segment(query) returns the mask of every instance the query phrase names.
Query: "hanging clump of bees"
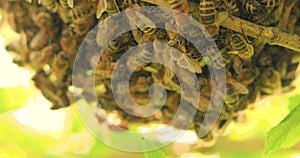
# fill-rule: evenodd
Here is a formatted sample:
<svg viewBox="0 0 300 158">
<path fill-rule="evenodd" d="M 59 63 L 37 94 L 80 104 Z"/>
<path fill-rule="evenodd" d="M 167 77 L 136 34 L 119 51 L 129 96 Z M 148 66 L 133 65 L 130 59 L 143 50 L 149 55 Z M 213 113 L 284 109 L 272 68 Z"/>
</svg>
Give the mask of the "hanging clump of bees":
<svg viewBox="0 0 300 158">
<path fill-rule="evenodd" d="M 52 109 L 57 109 L 69 106 L 72 102 L 72 75 L 78 80 L 82 79 L 91 74 L 87 72 L 72 74 L 72 70 L 76 54 L 82 41 L 90 30 L 96 26 L 98 22 L 102 21 L 111 15 L 116 14 L 129 8 L 148 6 L 162 6 L 178 10 L 196 19 L 209 33 L 218 47 L 224 62 L 220 67 L 225 67 L 227 79 L 226 95 L 223 99 L 225 104 L 220 117 L 212 130 L 202 140 L 210 142 L 223 133 L 230 122 L 240 121 L 242 116 L 241 112 L 251 107 L 248 106 L 262 96 L 283 92 L 287 92 L 293 89 L 292 83 L 299 62 L 300 42 L 300 2 L 296 0 L 168 0 L 162 1 L 142 0 L 10 0 L 1 4 L 8 22 L 14 31 L 20 34 L 20 40 L 9 43 L 5 48 L 15 54 L 14 62 L 20 66 L 29 68 L 37 72 L 32 79 L 37 87 L 47 99 L 53 103 Z M 95 76 L 96 91 L 99 102 L 108 115 L 113 114 L 121 119 L 123 123 L 110 126 L 121 126 L 125 128 L 132 122 L 139 122 L 143 123 L 154 122 L 168 123 L 176 113 L 180 100 L 180 87 L 177 77 L 166 67 L 157 63 L 149 63 L 135 70 L 130 79 L 130 94 L 138 104 L 147 104 L 151 99 L 148 93 L 150 86 L 154 83 L 162 83 L 167 89 L 167 98 L 162 110 L 151 117 L 139 118 L 128 114 L 119 108 L 113 97 L 110 84 L 112 71 L 119 57 L 132 47 L 143 43 L 157 41 L 165 43 L 175 48 L 187 57 L 188 61 L 194 66 L 195 70 L 186 69 L 183 59 L 174 57 L 174 64 L 178 67 L 182 76 L 189 73 L 196 73 L 201 94 L 199 104 L 196 115 L 190 128 L 198 131 L 205 116 L 211 97 L 211 83 L 209 70 L 203 57 L 191 43 L 177 33 L 166 30 L 171 27 L 176 29 L 177 25 L 168 20 L 164 29 L 148 27 L 139 28 L 126 32 L 109 43 L 98 63 Z M 133 23 L 152 20 L 156 17 L 147 17 L 147 13 L 142 18 L 127 14 L 127 20 Z M 98 37 L 97 33 L 111 28 L 98 28 L 93 37 L 89 37 L 92 44 L 101 44 L 102 37 Z M 151 52 L 144 51 L 139 55 L 141 60 L 148 60 L 151 56 Z M 155 10 L 145 10 L 145 12 L 157 12 L 156 16 L 161 16 L 159 8 Z M 92 64 L 92 60 L 87 52 L 85 59 Z M 92 92 L 81 92 L 87 95 Z M 100 122 L 106 118 L 98 118 Z M 134 62 L 128 61 L 128 66 Z"/>
</svg>

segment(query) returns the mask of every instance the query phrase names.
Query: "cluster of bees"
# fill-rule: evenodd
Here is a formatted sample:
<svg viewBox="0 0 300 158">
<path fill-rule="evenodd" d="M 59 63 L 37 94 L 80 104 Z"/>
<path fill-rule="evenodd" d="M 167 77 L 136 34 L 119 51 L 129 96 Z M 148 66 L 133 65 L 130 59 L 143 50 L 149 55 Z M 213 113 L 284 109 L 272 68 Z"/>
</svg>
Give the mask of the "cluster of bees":
<svg viewBox="0 0 300 158">
<path fill-rule="evenodd" d="M 227 126 L 232 122 L 241 120 L 241 112 L 245 110 L 261 96 L 290 91 L 292 88 L 291 83 L 295 77 L 295 72 L 298 66 L 299 58 L 295 51 L 279 46 L 270 45 L 263 41 L 219 25 L 218 20 L 218 13 L 225 12 L 234 17 L 259 25 L 267 27 L 276 27 L 287 33 L 300 36 L 300 2 L 296 0 L 168 0 L 159 2 L 148 0 L 38 0 L 34 1 L 10 0 L 5 4 L 1 4 L 6 10 L 7 21 L 13 29 L 20 34 L 21 39 L 8 44 L 6 49 L 15 53 L 14 62 L 21 66 L 28 67 L 36 72 L 33 78 L 36 87 L 40 89 L 44 96 L 53 103 L 52 109 L 64 108 L 72 103 L 72 76 L 86 87 L 91 87 L 94 81 L 88 82 L 84 81 L 85 77 L 94 74 L 90 72 L 80 72 L 72 74 L 72 69 L 76 54 L 83 39 L 88 43 L 85 56 L 79 57 L 87 62 L 82 67 L 90 68 L 96 59 L 90 56 L 89 51 L 95 51 L 93 46 L 102 45 L 102 38 L 99 32 L 104 31 L 116 31 L 111 28 L 98 28 L 85 37 L 90 30 L 96 26 L 98 22 L 129 8 L 138 8 L 144 6 L 162 6 L 171 8 L 184 13 L 196 19 L 208 32 L 218 47 L 222 58 L 214 59 L 211 64 L 217 69 L 225 67 L 227 80 L 225 102 L 221 115 L 214 127 L 206 136 L 201 138 L 206 142 L 213 142 L 218 135 L 222 135 L 226 130 Z M 212 87 L 211 77 L 205 59 L 197 49 L 186 39 L 175 32 L 169 31 L 168 28 L 179 29 L 178 24 L 173 21 L 166 21 L 164 29 L 142 25 L 155 20 L 164 15 L 163 11 L 158 8 L 157 10 L 141 10 L 146 14 L 126 14 L 127 19 L 123 19 L 139 27 L 123 34 L 109 43 L 96 66 L 95 87 L 99 103 L 106 113 L 113 113 L 115 117 L 122 120 L 110 127 L 121 126 L 126 129 L 129 122 L 157 122 L 168 123 L 174 116 L 179 107 L 181 92 L 179 81 L 170 68 L 157 63 L 144 64 L 133 71 L 129 81 L 130 95 L 137 104 L 147 104 L 151 99 L 149 95 L 149 88 L 154 83 L 161 83 L 167 89 L 167 98 L 162 109 L 151 117 L 141 118 L 130 115 L 119 108 L 112 94 L 112 89 L 110 83 L 112 75 L 112 71 L 118 60 L 126 51 L 140 44 L 158 41 L 169 45 L 180 51 L 185 58 L 174 55 L 169 56 L 174 59 L 173 65 L 183 77 L 195 72 L 199 83 L 190 83 L 189 79 L 182 79 L 190 86 L 199 85 L 201 94 L 198 109 L 192 106 L 180 117 L 182 122 L 188 120 L 190 110 L 198 110 L 190 128 L 197 132 L 203 126 L 202 122 L 205 116 L 212 114 L 206 111 L 210 103 Z M 146 49 L 137 55 L 136 59 L 147 62 L 151 61 L 154 54 Z M 80 93 L 88 96 L 94 93 L 94 88 Z M 129 60 L 123 64 L 133 68 L 135 61 Z M 104 121 L 108 114 L 102 113 L 101 117 L 97 114 L 99 120 Z M 160 45 L 153 44 L 153 49 L 164 50 Z M 195 67 L 192 71 L 186 65 L 188 61 Z M 153 17 L 147 17 L 147 13 L 151 13 Z M 134 108 L 129 105 L 124 106 L 129 109 Z M 185 18 L 177 20 L 183 22 Z M 210 104 L 219 104 L 215 101 Z M 116 21 L 114 25 L 120 25 Z M 243 29 L 243 26 L 235 26 Z"/>
</svg>

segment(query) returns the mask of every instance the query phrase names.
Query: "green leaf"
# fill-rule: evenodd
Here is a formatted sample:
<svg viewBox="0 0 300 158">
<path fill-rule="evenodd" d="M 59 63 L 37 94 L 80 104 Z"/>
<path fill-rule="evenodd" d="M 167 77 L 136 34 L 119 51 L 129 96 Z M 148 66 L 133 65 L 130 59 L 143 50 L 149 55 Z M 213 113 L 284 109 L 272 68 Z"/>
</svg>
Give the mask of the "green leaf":
<svg viewBox="0 0 300 158">
<path fill-rule="evenodd" d="M 33 94 L 31 90 L 28 90 L 28 88 L 21 86 L 15 86 L 17 87 L 1 88 L 0 89 L 0 114 L 12 110 L 18 109 L 26 105 L 30 97 L 34 95 Z"/>
<path fill-rule="evenodd" d="M 292 147 L 295 144 L 300 140 L 300 107 L 298 104 L 291 112 L 276 126 L 271 129 L 267 134 L 266 146 L 265 148 L 264 155 L 266 155 L 279 149 L 284 149 Z"/>
<path fill-rule="evenodd" d="M 300 105 L 300 94 L 297 94 L 288 98 L 289 104 L 288 105 L 290 110 L 294 109 L 296 106 Z"/>
</svg>

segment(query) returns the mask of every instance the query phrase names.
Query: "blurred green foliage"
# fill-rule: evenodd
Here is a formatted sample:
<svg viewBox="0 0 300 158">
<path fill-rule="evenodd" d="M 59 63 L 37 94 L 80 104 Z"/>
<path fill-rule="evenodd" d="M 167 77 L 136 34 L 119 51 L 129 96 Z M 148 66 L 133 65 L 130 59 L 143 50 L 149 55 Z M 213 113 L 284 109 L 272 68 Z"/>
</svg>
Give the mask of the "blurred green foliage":
<svg viewBox="0 0 300 158">
<path fill-rule="evenodd" d="M 15 87 L 13 88 L 1 88 L 0 91 L 1 110 L 0 119 L 0 129 L 1 133 L 0 138 L 0 157 L 77 157 L 81 157 L 85 158 L 92 157 L 110 158 L 115 157 L 134 157 L 138 158 L 149 157 L 167 157 L 166 154 L 172 157 L 176 157 L 171 148 L 144 153 L 130 153 L 113 149 L 98 141 L 88 132 L 77 114 L 76 109 L 72 107 L 64 109 L 66 111 L 65 124 L 63 131 L 63 134 L 58 137 L 54 137 L 44 131 L 39 131 L 27 125 L 21 124 L 16 118 L 14 114 L 16 111 L 22 108 L 27 104 L 28 100 L 34 93 L 28 93 L 24 87 Z M 221 140 L 221 145 L 217 146 L 214 150 L 219 153 L 221 158 L 231 157 L 229 158 L 247 157 L 252 158 L 261 157 L 263 152 L 263 147 L 259 148 L 249 148 L 243 145 L 239 147 L 231 147 L 225 144 L 234 144 L 235 140 Z M 294 150 L 285 150 L 269 154 L 267 157 L 270 158 L 289 157 L 293 158 L 293 155 L 300 155 L 298 150 L 292 149 Z M 270 116 L 282 118 L 281 114 L 277 116 L 273 113 L 266 113 L 266 116 L 256 117 L 265 112 L 266 110 L 261 112 L 257 110 L 250 121 L 258 121 Z M 299 125 L 299 108 L 295 108 L 296 112 L 292 113 L 285 120 L 293 120 L 294 122 L 287 125 Z M 261 126 L 257 126 L 250 130 L 255 133 L 260 130 L 257 128 L 265 128 Z M 268 110 L 272 109 L 279 112 L 276 106 L 270 106 Z M 283 131 L 277 136 L 287 135 L 287 133 Z M 246 142 L 254 138 L 250 137 L 242 140 Z M 290 134 L 297 135 L 299 133 L 290 133 Z M 14 101 L 10 101 L 13 97 Z M 263 140 L 262 136 L 259 140 Z M 288 127 L 290 131 L 292 128 Z M 235 135 L 239 138 L 238 134 Z"/>
<path fill-rule="evenodd" d="M 1 88 L 0 89 L 0 114 L 8 111 L 11 110 L 20 108 L 21 106 L 27 103 L 29 99 L 33 94 L 33 92 L 22 86 L 15 86 L 17 87 Z"/>
</svg>

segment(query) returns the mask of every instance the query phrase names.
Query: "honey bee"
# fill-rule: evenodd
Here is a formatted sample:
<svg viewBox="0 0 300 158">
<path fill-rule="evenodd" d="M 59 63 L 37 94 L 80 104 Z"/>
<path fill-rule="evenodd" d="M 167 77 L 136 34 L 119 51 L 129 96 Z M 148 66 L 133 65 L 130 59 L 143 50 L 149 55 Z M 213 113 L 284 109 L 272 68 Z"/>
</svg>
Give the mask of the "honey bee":
<svg viewBox="0 0 300 158">
<path fill-rule="evenodd" d="M 286 70 L 286 74 L 285 78 L 291 78 L 289 79 L 293 78 L 294 75 L 297 71 L 298 67 L 298 63 L 293 63 L 288 65 Z"/>
<path fill-rule="evenodd" d="M 153 43 L 154 53 L 154 57 L 153 57 L 157 62 L 158 60 L 160 61 L 158 62 L 162 64 L 155 63 L 151 63 L 151 65 L 144 68 L 144 70 L 151 72 L 152 74 L 153 79 L 157 82 L 162 83 L 162 82 L 167 83 L 174 77 L 174 74 L 172 70 L 170 70 L 174 68 L 174 62 L 171 61 L 168 47 L 167 47 L 163 44 L 156 42 Z M 164 65 L 169 65 L 167 66 L 162 66 Z"/>
<path fill-rule="evenodd" d="M 46 98 L 47 99 L 53 103 L 53 105 L 51 109 L 57 109 L 59 108 L 68 106 L 70 102 L 69 101 L 69 100 L 65 93 L 55 93 L 57 92 L 54 85 L 52 83 L 48 78 L 48 75 L 42 70 L 41 70 L 37 72 L 32 79 L 35 83 L 35 86 L 39 89 L 40 89 L 42 93 Z"/>
<path fill-rule="evenodd" d="M 251 2 L 247 2 L 245 7 L 244 8 L 246 9 L 244 9 L 247 15 L 244 16 L 247 17 L 249 21 L 256 23 L 261 23 L 267 20 L 265 19 L 271 14 L 269 13 L 273 10 L 267 8 L 260 4 L 256 1 L 249 1 Z"/>
<path fill-rule="evenodd" d="M 272 57 L 270 53 L 265 53 L 261 55 L 260 54 L 259 58 L 258 58 L 256 63 L 258 66 L 263 68 L 272 67 Z"/>
<path fill-rule="evenodd" d="M 31 54 L 30 52 L 29 57 L 30 67 L 34 69 L 37 69 L 42 67 L 46 64 L 52 64 L 54 56 L 55 55 L 51 53 L 55 53 L 51 50 L 51 45 L 49 45 L 42 49 L 42 51 L 31 51 Z M 43 62 L 46 61 L 48 62 Z"/>
<path fill-rule="evenodd" d="M 168 44 L 172 46 L 176 46 L 174 47 L 180 46 L 184 46 L 182 37 L 180 36 L 175 32 L 177 29 L 175 21 L 170 20 L 165 23 L 165 27 L 167 34 L 169 38 Z M 180 50 L 184 51 L 185 49 L 186 48 L 183 47 L 179 48 Z M 174 30 L 173 32 L 172 30 L 173 30 Z"/>
<path fill-rule="evenodd" d="M 110 40 L 111 35 L 113 35 L 120 26 L 120 23 L 122 22 L 115 20 L 111 20 L 109 21 L 105 20 L 103 25 L 98 25 L 98 27 L 96 35 L 96 41 L 99 47 L 103 47 L 107 44 L 103 42 L 107 42 L 105 41 Z M 126 33 L 122 35 L 121 36 L 116 38 L 116 39 L 119 43 L 123 44 L 128 42 L 130 38 L 127 37 L 131 34 L 130 33 Z M 108 35 L 104 37 L 101 35 L 106 34 L 108 33 L 105 32 L 109 32 Z M 104 20 L 104 16 L 102 16 L 100 20 L 103 18 Z M 107 14 L 103 14 L 103 15 L 107 15 L 108 16 Z"/>
<path fill-rule="evenodd" d="M 225 62 L 226 65 L 230 64 L 232 62 L 233 54 L 226 52 L 228 51 L 224 52 L 221 52 L 224 50 L 222 50 L 220 51 L 224 62 Z"/>
<path fill-rule="evenodd" d="M 109 54 L 113 54 L 117 52 L 118 52 L 121 47 L 121 43 L 119 41 L 115 40 L 111 41 L 108 43 L 107 49 L 106 47 L 105 51 L 108 55 Z"/>
<path fill-rule="evenodd" d="M 289 19 L 289 23 L 287 25 L 287 29 L 289 33 L 294 34 L 295 34 L 295 28 L 297 27 L 296 22 L 298 21 L 298 17 L 294 15 L 291 15 Z"/>
<path fill-rule="evenodd" d="M 246 13 L 253 14 L 257 14 L 262 10 L 262 6 L 260 5 L 258 1 L 254 0 L 243 0 L 243 4 L 241 5 L 243 5 L 246 12 Z"/>
<path fill-rule="evenodd" d="M 233 110 L 237 109 L 240 103 L 239 93 L 238 93 L 234 87 L 231 84 L 227 86 L 226 95 L 224 99 L 224 101 L 226 105 L 229 110 Z"/>
<path fill-rule="evenodd" d="M 237 81 L 231 77 L 228 77 L 230 78 L 226 79 L 229 81 L 227 81 L 230 86 L 232 86 L 233 89 L 240 94 L 248 94 L 249 92 L 248 88 L 243 84 L 238 81 Z M 229 74 L 229 76 L 232 76 L 230 74 Z"/>
<path fill-rule="evenodd" d="M 170 54 L 172 59 L 176 62 L 176 64 L 182 68 L 186 69 L 192 72 L 201 73 L 202 71 L 202 66 L 203 68 L 205 64 L 203 60 L 203 62 L 199 62 L 196 60 L 191 59 L 184 54 L 185 53 L 171 52 Z"/>
<path fill-rule="evenodd" d="M 98 0 L 59 0 L 59 4 L 60 3 L 62 7 L 67 8 L 73 8 L 73 7 L 81 4 L 84 3 L 98 2 Z"/>
<path fill-rule="evenodd" d="M 15 31 L 19 33 L 19 32 L 24 31 L 24 28 L 28 27 L 32 27 L 33 22 L 31 17 L 30 14 L 30 7 L 27 6 L 23 3 L 15 1 L 8 1 L 8 7 L 6 8 L 7 12 L 7 19 L 8 23 L 12 28 Z"/>
<path fill-rule="evenodd" d="M 96 14 L 97 19 L 99 19 L 105 11 L 110 15 L 112 15 L 120 12 L 118 5 L 116 1 L 117 0 L 99 0 L 97 7 Z"/>
<path fill-rule="evenodd" d="M 128 82 L 122 81 L 118 82 L 115 86 L 116 86 L 116 93 L 119 95 L 115 96 L 116 98 L 117 99 L 118 99 L 121 104 L 122 102 L 122 107 L 128 110 L 132 110 L 132 103 L 130 99 L 126 98 L 125 97 L 131 94 L 129 93 L 128 88 Z"/>
<path fill-rule="evenodd" d="M 197 4 L 197 3 L 191 1 L 187 1 L 188 5 L 189 15 L 191 16 L 198 21 L 199 21 L 199 8 Z"/>
<path fill-rule="evenodd" d="M 79 20 L 75 21 L 72 23 L 71 23 L 69 27 L 68 27 L 70 35 L 73 36 L 77 37 L 86 35 L 86 34 L 95 23 L 95 20 L 92 18 L 85 18 L 85 20 Z"/>
<path fill-rule="evenodd" d="M 210 34 L 214 39 L 218 36 L 219 27 L 216 22 L 217 11 L 216 10 L 215 5 L 213 1 L 214 0 L 201 0 L 200 3 L 199 13 L 200 17 L 200 23 L 204 25 L 205 28 Z"/>
<path fill-rule="evenodd" d="M 53 60 L 55 56 L 55 54 L 57 54 L 60 49 L 59 45 L 56 43 L 52 43 L 54 44 L 51 44 L 43 48 L 40 53 L 42 56 L 40 57 L 42 57 L 40 62 L 42 62 L 46 64 L 51 65 L 53 62 Z"/>
<path fill-rule="evenodd" d="M 185 0 L 169 0 L 169 4 L 171 9 L 175 9 L 181 12 L 188 13 L 189 13 L 188 8 L 187 1 Z"/>
<path fill-rule="evenodd" d="M 53 39 L 55 35 L 57 30 L 53 29 L 52 31 L 52 29 L 50 30 L 45 31 L 41 30 L 35 35 L 31 41 L 30 40 L 29 47 L 33 50 L 37 50 L 43 48 L 47 43 Z"/>
<path fill-rule="evenodd" d="M 74 4 L 74 0 L 59 0 L 60 5 L 64 8 L 73 8 Z"/>
<path fill-rule="evenodd" d="M 26 2 L 36 5 L 40 5 L 42 2 L 42 0 L 26 0 Z"/>
<path fill-rule="evenodd" d="M 163 65 L 156 63 L 151 63 L 151 66 L 150 66 L 154 71 L 151 72 L 152 77 L 155 82 L 159 83 L 163 83 L 167 84 L 171 81 L 174 76 L 174 74 L 172 70 L 167 67 L 164 67 Z"/>
<path fill-rule="evenodd" d="M 85 3 L 75 7 L 68 11 L 67 18 L 72 20 L 73 21 L 80 20 L 84 20 L 86 17 L 93 16 L 96 12 L 95 4 L 93 3 Z"/>
<path fill-rule="evenodd" d="M 69 34 L 69 30 L 66 29 L 62 31 L 62 35 L 59 41 L 59 42 L 64 53 L 66 57 L 70 57 L 73 53 L 74 54 L 76 47 L 77 42 L 76 38 L 72 36 Z"/>
<path fill-rule="evenodd" d="M 53 62 L 53 66 L 51 67 L 53 67 L 52 71 L 61 73 L 66 71 L 69 67 L 69 61 L 67 59 L 63 57 L 63 53 L 61 51 L 55 58 Z"/>
<path fill-rule="evenodd" d="M 136 1 L 138 0 L 124 0 L 121 5 L 123 9 L 125 9 L 135 7 L 139 7 L 139 5 L 140 7 L 139 2 Z"/>
<path fill-rule="evenodd" d="M 141 6 L 140 11 L 143 15 L 152 15 L 148 17 L 156 24 L 162 23 L 166 20 L 164 19 L 167 19 L 171 16 L 168 13 L 161 9 L 157 7 L 154 6 L 159 6 L 159 4 L 155 4 L 149 3 L 145 1 L 141 0 L 143 1 L 136 2 Z M 167 2 L 168 1 L 164 2 L 167 3 Z"/>
<path fill-rule="evenodd" d="M 89 45 L 93 45 L 98 43 L 96 43 L 97 31 L 93 29 L 94 30 L 92 30 L 86 35 L 84 41 L 85 39 L 85 42 Z"/>
<path fill-rule="evenodd" d="M 274 8 L 279 5 L 280 1 L 281 0 L 262 0 L 260 3 L 267 8 Z"/>
<path fill-rule="evenodd" d="M 228 110 L 235 111 L 239 108 L 241 102 L 240 101 L 240 94 L 245 95 L 249 93 L 249 91 L 247 87 L 241 83 L 229 77 L 228 82 L 226 89 L 226 95 L 224 99 L 224 101 L 227 106 Z"/>
<path fill-rule="evenodd" d="M 71 23 L 72 21 L 71 16 L 70 18 L 69 13 L 71 9 L 70 8 L 66 8 L 60 7 L 58 9 L 57 15 L 58 14 L 60 18 L 63 22 L 64 23 Z"/>
<path fill-rule="evenodd" d="M 155 25 L 150 19 L 139 12 L 135 11 L 131 11 L 129 12 L 130 11 L 126 12 L 126 14 L 130 22 L 130 24 L 135 26 L 140 29 L 143 33 L 149 34 L 153 34 L 156 30 L 156 26 Z"/>
<path fill-rule="evenodd" d="M 97 67 L 95 74 L 95 80 L 98 81 L 109 78 L 113 77 L 112 76 L 113 68 L 115 67 L 115 63 L 112 63 L 108 64 L 98 64 Z"/>
<path fill-rule="evenodd" d="M 216 137 L 210 130 L 205 136 L 201 137 L 199 135 L 200 128 L 201 129 L 205 126 L 201 123 L 203 120 L 203 118 L 199 120 L 200 119 L 196 118 L 193 123 L 194 123 L 194 128 L 197 135 L 200 139 L 200 140 L 203 144 L 203 145 L 207 147 L 210 146 L 214 145 L 216 142 Z"/>
<path fill-rule="evenodd" d="M 151 82 L 151 77 L 140 76 L 138 77 L 137 78 L 134 84 L 132 86 L 131 84 L 130 91 L 133 92 L 137 92 L 141 93 L 148 92 L 150 87 L 150 85 L 149 85 Z"/>
<path fill-rule="evenodd" d="M 55 0 L 41 0 L 41 4 L 47 8 L 49 10 L 55 13 L 57 12 L 59 7 L 59 3 Z"/>
<path fill-rule="evenodd" d="M 23 64 L 27 62 L 28 62 L 30 51 L 27 44 L 27 37 L 25 33 L 23 32 L 21 32 L 20 35 L 20 39 L 15 41 L 10 42 L 9 44 L 5 46 L 6 50 L 8 51 L 12 51 L 18 55 L 19 57 L 19 59 L 15 58 L 14 61 L 22 65 Z"/>
<path fill-rule="evenodd" d="M 252 45 L 247 43 L 246 39 L 241 35 L 239 34 L 233 34 L 230 39 L 230 43 L 233 50 L 238 51 L 238 56 L 243 59 L 246 60 L 252 59 L 251 58 L 254 54 L 254 49 Z"/>
<path fill-rule="evenodd" d="M 51 73 L 49 77 L 49 79 L 53 82 L 55 86 L 57 86 L 62 83 L 63 80 L 65 76 L 66 72 L 69 67 L 69 61 L 65 58 L 63 56 L 63 52 L 59 52 L 59 54 L 54 58 L 52 68 Z"/>
<path fill-rule="evenodd" d="M 133 37 L 137 43 L 142 43 L 143 39 L 142 41 L 143 37 L 143 32 L 141 30 L 137 29 L 132 29 L 131 32 Z"/>
<path fill-rule="evenodd" d="M 235 57 L 234 55 L 232 59 L 233 61 L 233 65 L 232 66 L 234 70 L 236 73 L 236 74 L 240 74 L 243 68 L 243 64 L 240 58 L 240 57 L 235 55 Z"/>
<path fill-rule="evenodd" d="M 203 62 L 203 58 L 201 53 L 198 51 L 196 47 L 193 46 L 195 45 L 189 44 L 188 43 L 186 52 L 185 54 L 191 59 L 198 61 L 199 63 Z"/>
<path fill-rule="evenodd" d="M 279 72 L 278 72 L 272 68 L 268 68 L 264 70 L 263 70 L 260 76 L 260 85 L 259 89 L 263 92 L 267 94 L 271 94 L 275 92 L 280 92 L 281 88 L 281 78 Z"/>
<path fill-rule="evenodd" d="M 52 18 L 50 14 L 45 11 L 41 11 L 43 12 L 40 12 L 36 15 L 35 20 L 35 24 L 42 30 L 44 30 L 51 29 L 52 25 Z"/>
<path fill-rule="evenodd" d="M 200 101 L 198 106 L 198 110 L 202 112 L 206 112 L 210 104 L 210 102 L 209 98 L 208 98 L 204 96 L 200 95 Z"/>
<path fill-rule="evenodd" d="M 244 68 L 241 72 L 241 73 L 236 76 L 236 80 L 245 85 L 249 85 L 249 84 L 253 83 L 258 76 L 259 74 L 259 69 L 256 67 L 247 67 L 249 68 Z"/>
<path fill-rule="evenodd" d="M 212 47 L 210 47 L 206 49 L 206 53 L 204 54 L 208 55 L 203 57 L 206 63 L 214 68 L 219 69 L 224 68 L 225 66 L 225 62 L 223 60 L 222 56 L 220 54 L 216 53 L 215 54 L 215 49 Z"/>
<path fill-rule="evenodd" d="M 298 6 L 300 5 L 295 3 L 298 1 L 286 1 L 288 2 L 283 2 L 285 3 L 284 10 L 284 14 L 283 14 L 281 19 L 279 21 L 278 27 L 283 30 L 287 32 L 291 30 L 288 30 L 288 27 L 290 27 L 294 25 L 298 18 L 296 17 L 293 18 L 293 15 L 291 13 L 293 8 L 297 8 L 293 6 L 298 5 Z"/>
<path fill-rule="evenodd" d="M 29 55 L 29 63 L 31 68 L 36 69 L 43 67 L 44 63 L 42 63 L 43 58 L 43 54 L 39 51 L 31 51 Z"/>
<path fill-rule="evenodd" d="M 133 100 L 138 104 L 141 105 L 145 105 L 149 104 L 149 103 L 151 99 L 148 93 L 149 92 L 141 93 L 135 92 L 130 94 L 132 95 L 130 96 L 133 96 Z"/>
<path fill-rule="evenodd" d="M 106 26 L 104 25 L 96 25 L 98 26 L 96 36 L 96 41 L 99 47 L 104 47 L 105 43 L 104 43 L 106 38 L 107 41 L 109 39 L 105 37 L 107 36 L 103 37 L 101 36 L 104 34 L 106 34 L 104 33 L 108 31 L 110 32 L 110 30 L 116 31 L 115 30 L 115 28 L 110 29 L 109 31 Z M 103 18 L 102 20 L 104 20 Z"/>
<path fill-rule="evenodd" d="M 236 0 L 224 0 L 224 1 L 226 8 L 228 11 L 229 12 L 234 15 L 234 13 L 240 12 L 239 11 L 239 10 Z"/>
<path fill-rule="evenodd" d="M 124 48 L 125 50 L 124 44 L 128 43 L 130 38 L 130 34 L 128 33 L 124 33 L 126 34 L 123 34 L 116 39 L 112 41 L 109 42 L 107 47 L 104 52 L 110 55 L 114 54 L 123 50 Z"/>
<path fill-rule="evenodd" d="M 188 16 L 187 15 L 182 13 L 178 13 L 177 15 L 177 12 L 174 16 L 176 25 L 178 26 L 177 29 L 177 31 L 181 32 L 181 36 L 182 34 L 185 38 L 190 39 L 194 39 L 194 38 L 199 36 L 196 35 L 199 35 L 199 31 L 196 26 L 192 25 L 188 25 L 192 23 L 192 17 Z"/>
<path fill-rule="evenodd" d="M 154 56 L 153 51 L 152 52 L 150 48 L 150 50 L 146 48 L 144 49 L 141 50 L 141 51 L 137 53 L 132 56 L 130 56 L 129 60 L 127 62 L 127 66 L 132 70 L 136 69 L 141 63 L 148 63 L 152 62 L 153 56 Z"/>
</svg>

